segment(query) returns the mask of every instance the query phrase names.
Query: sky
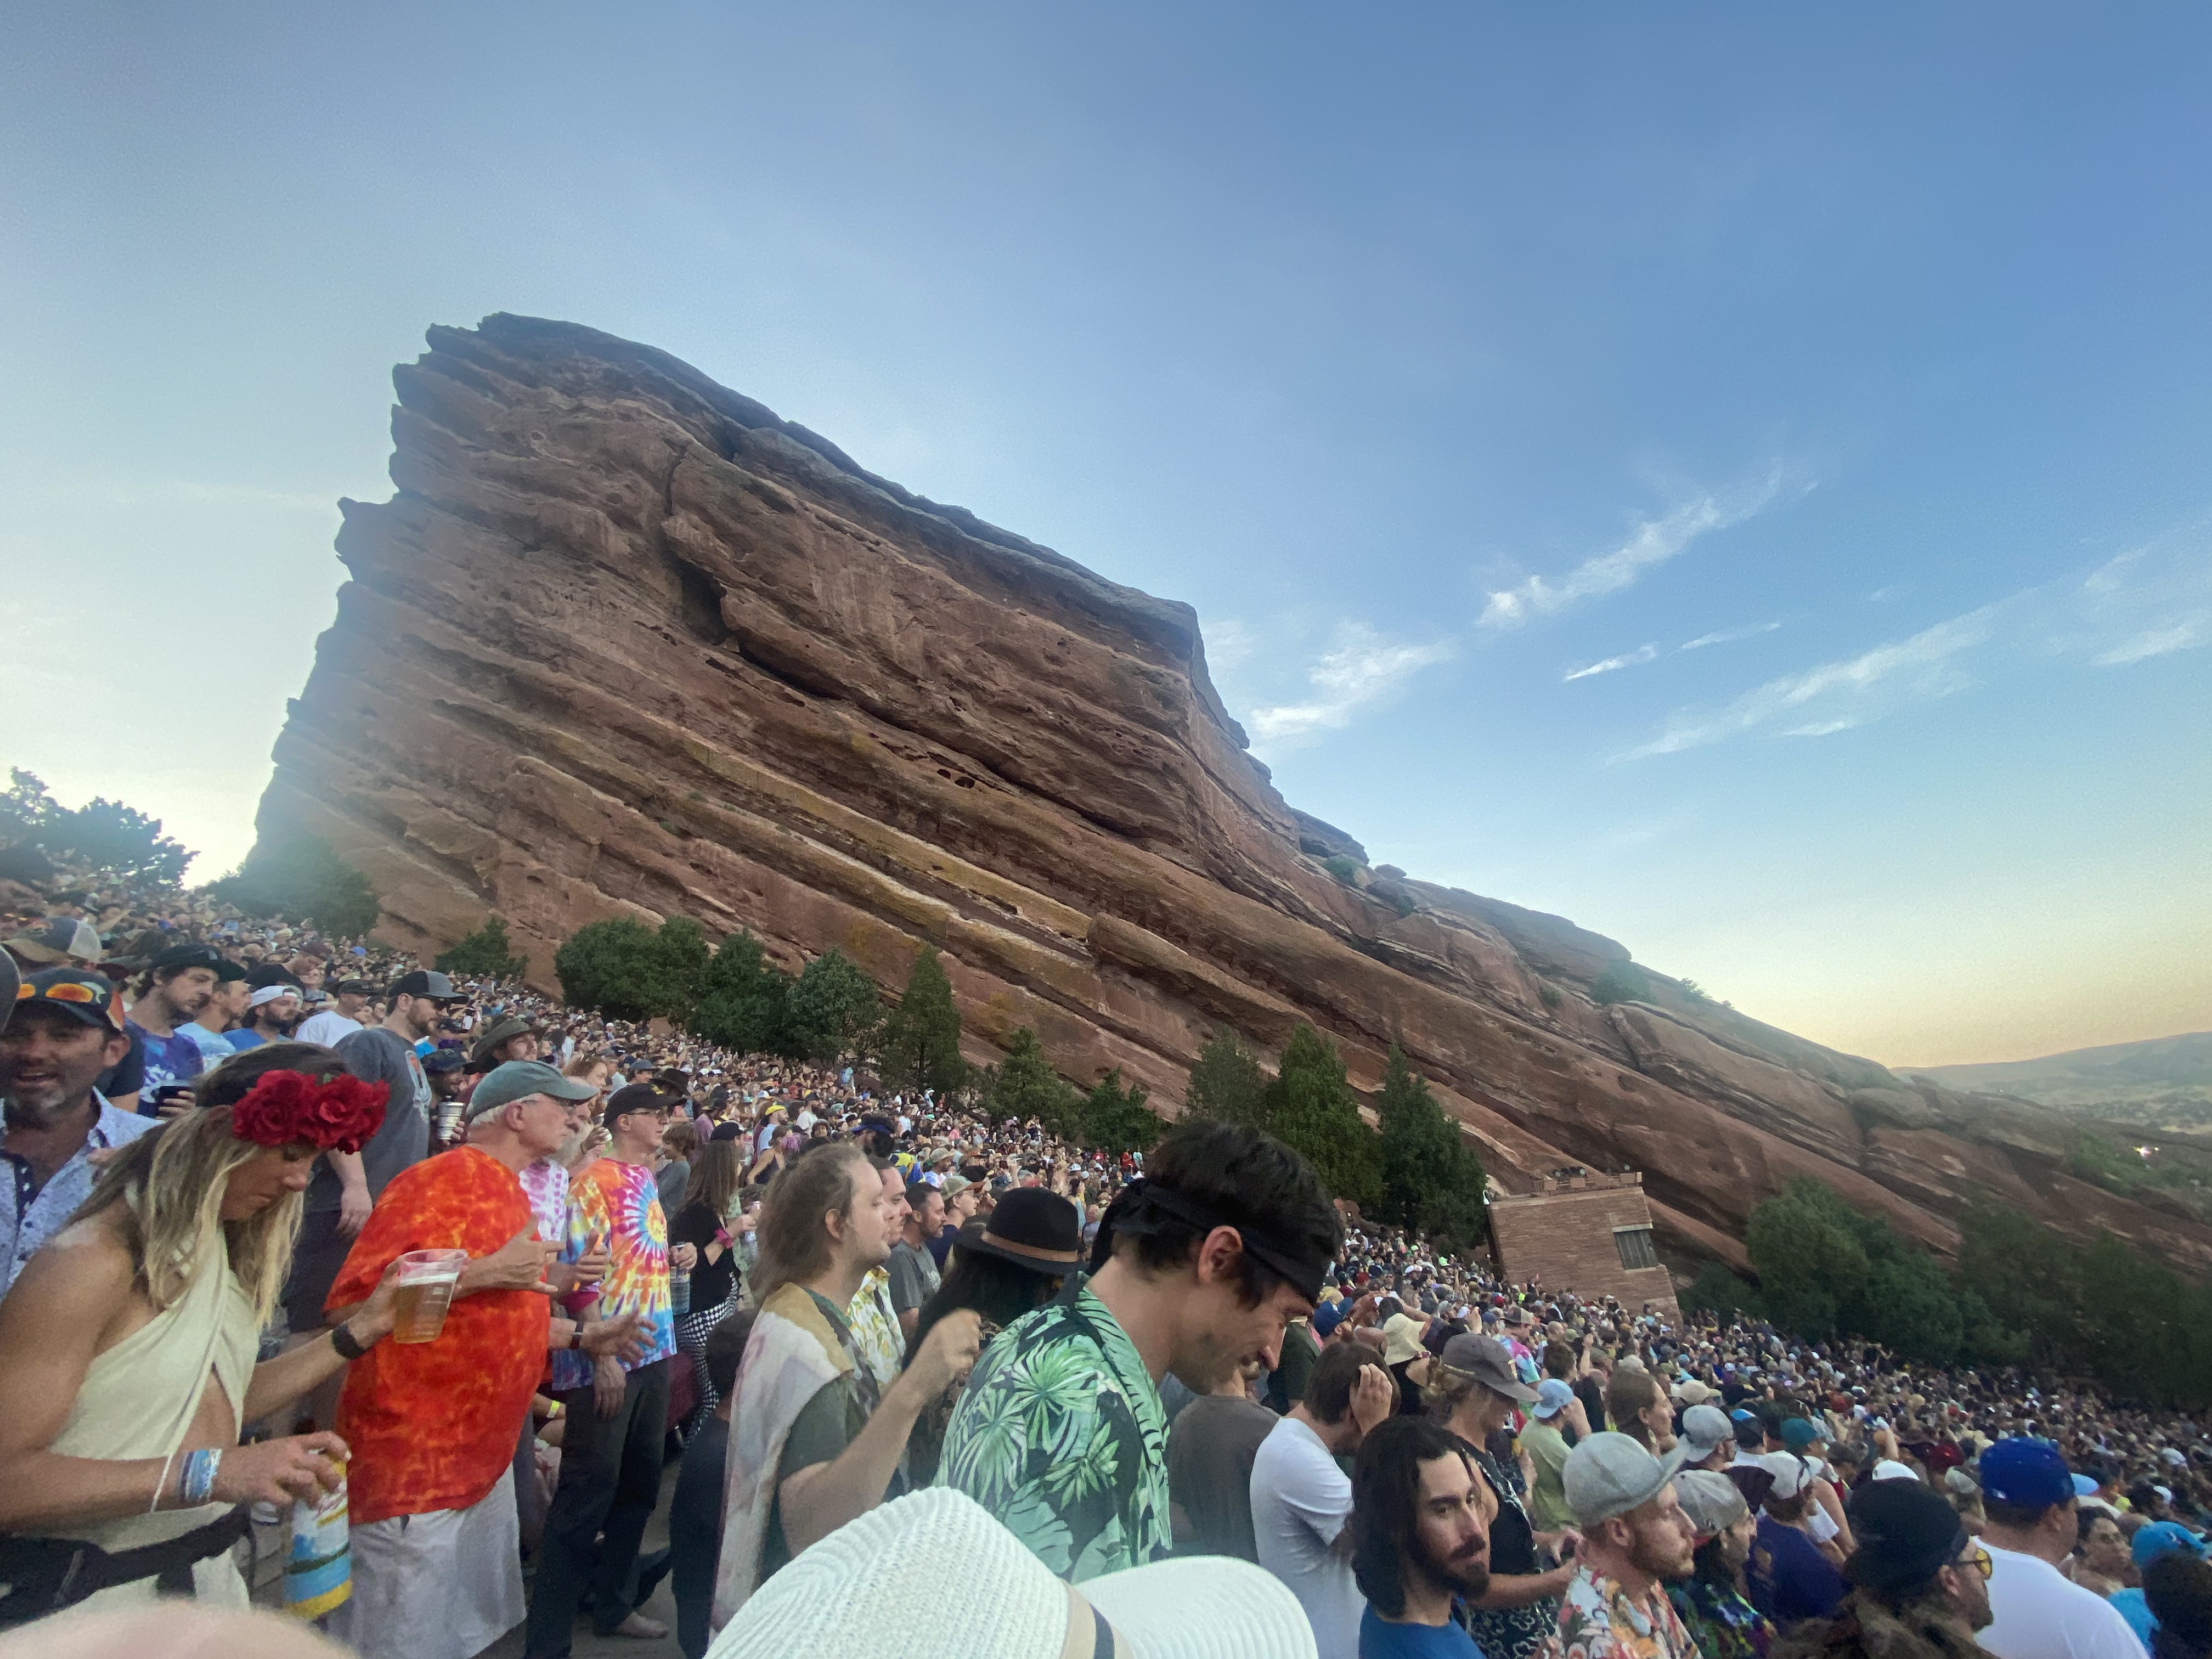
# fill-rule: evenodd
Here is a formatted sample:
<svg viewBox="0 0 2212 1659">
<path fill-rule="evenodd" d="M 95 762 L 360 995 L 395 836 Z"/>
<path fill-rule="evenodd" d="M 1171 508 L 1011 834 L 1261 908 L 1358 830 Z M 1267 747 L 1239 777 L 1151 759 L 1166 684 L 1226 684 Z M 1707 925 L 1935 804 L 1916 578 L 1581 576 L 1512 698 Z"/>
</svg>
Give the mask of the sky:
<svg viewBox="0 0 2212 1659">
<path fill-rule="evenodd" d="M 1567 915 L 1759 1018 L 1896 1065 L 2005 1060 L 2212 1026 L 2212 11 L 2074 6 L 588 6 L 18 8 L 0 71 L 0 763 L 29 767 L 69 802 L 106 793 L 161 817 L 216 875 L 244 854 L 274 738 L 335 608 L 337 498 L 386 498 L 391 367 L 421 352 L 422 331 L 502 310 L 574 320 L 662 348 L 832 439 L 866 466 L 1199 611 L 1217 681 L 1286 796 L 1413 874 Z"/>
</svg>

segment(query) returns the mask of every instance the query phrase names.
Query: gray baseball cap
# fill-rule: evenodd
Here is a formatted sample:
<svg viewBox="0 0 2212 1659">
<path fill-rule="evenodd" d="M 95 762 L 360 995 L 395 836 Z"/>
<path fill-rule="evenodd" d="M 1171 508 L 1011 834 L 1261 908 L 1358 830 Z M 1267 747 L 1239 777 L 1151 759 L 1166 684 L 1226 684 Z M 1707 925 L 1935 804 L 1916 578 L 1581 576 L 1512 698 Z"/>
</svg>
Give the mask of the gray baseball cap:
<svg viewBox="0 0 2212 1659">
<path fill-rule="evenodd" d="M 1681 1417 L 1681 1439 L 1693 1448 L 1692 1457 L 1700 1459 L 1711 1455 L 1723 1443 L 1734 1438 L 1735 1428 L 1728 1415 L 1714 1406 L 1701 1403 L 1688 1408 Z"/>
<path fill-rule="evenodd" d="M 1509 1350 L 1498 1339 L 1465 1333 L 1452 1337 L 1444 1346 L 1437 1359 L 1445 1369 L 1468 1376 L 1491 1390 L 1525 1405 L 1537 1401 L 1537 1392 L 1519 1380 Z"/>
<path fill-rule="evenodd" d="M 1746 1499 L 1733 1480 L 1718 1472 L 1691 1469 L 1678 1474 L 1674 1483 L 1678 1498 L 1700 1540 L 1714 1537 L 1750 1513 Z"/>
<path fill-rule="evenodd" d="M 1680 1443 L 1662 1459 L 1631 1437 L 1615 1432 L 1599 1432 L 1583 1439 L 1570 1453 L 1562 1474 L 1565 1498 L 1579 1526 L 1589 1527 L 1633 1510 L 1657 1497 L 1669 1484 L 1685 1460 L 1686 1446 Z"/>
<path fill-rule="evenodd" d="M 567 1078 L 553 1066 L 537 1061 L 507 1061 L 492 1069 L 476 1084 L 465 1109 L 464 1121 L 472 1121 L 483 1113 L 533 1095 L 544 1094 L 557 1099 L 574 1102 L 589 1099 L 598 1093 L 597 1089 L 583 1079 Z"/>
</svg>

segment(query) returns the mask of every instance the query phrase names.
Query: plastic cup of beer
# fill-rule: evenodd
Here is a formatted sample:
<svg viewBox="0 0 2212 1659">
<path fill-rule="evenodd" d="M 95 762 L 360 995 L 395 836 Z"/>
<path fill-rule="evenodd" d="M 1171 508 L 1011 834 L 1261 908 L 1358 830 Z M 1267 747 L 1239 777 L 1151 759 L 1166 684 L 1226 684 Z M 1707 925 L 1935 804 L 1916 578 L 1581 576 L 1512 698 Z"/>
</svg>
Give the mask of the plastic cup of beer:
<svg viewBox="0 0 2212 1659">
<path fill-rule="evenodd" d="M 396 1322 L 391 1340 L 404 1345 L 434 1341 L 442 1330 L 460 1273 L 469 1258 L 467 1251 L 459 1249 L 428 1249 L 405 1253 L 398 1258 Z"/>
</svg>

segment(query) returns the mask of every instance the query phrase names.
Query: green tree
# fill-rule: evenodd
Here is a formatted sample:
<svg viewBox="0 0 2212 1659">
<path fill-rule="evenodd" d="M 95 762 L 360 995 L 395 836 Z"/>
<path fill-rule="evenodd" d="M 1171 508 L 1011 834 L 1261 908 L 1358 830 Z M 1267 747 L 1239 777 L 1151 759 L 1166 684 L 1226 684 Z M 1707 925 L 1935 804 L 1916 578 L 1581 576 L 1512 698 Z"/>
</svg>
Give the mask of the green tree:
<svg viewBox="0 0 2212 1659">
<path fill-rule="evenodd" d="M 706 946 L 697 923 L 675 917 L 657 930 L 634 918 L 623 917 L 587 924 L 565 940 L 556 954 L 555 969 L 567 1001 L 614 1018 L 639 1021 L 662 1017 L 682 1022 L 695 1006 L 706 965 Z"/>
<path fill-rule="evenodd" d="M 807 1057 L 797 1042 L 790 1005 L 793 981 L 768 959 L 761 942 L 749 932 L 738 932 L 725 937 L 702 977 L 700 995 L 690 1024 L 694 1034 L 743 1054 L 771 1054 Z"/>
<path fill-rule="evenodd" d="M 1267 1078 L 1254 1057 L 1243 1048 L 1232 1030 L 1223 1027 L 1209 1039 L 1192 1070 L 1183 1115 L 1190 1119 L 1212 1119 L 1259 1127 L 1266 1123 Z"/>
<path fill-rule="evenodd" d="M 1377 1101 L 1381 1196 L 1375 1212 L 1385 1223 L 1425 1232 L 1447 1250 L 1463 1251 L 1486 1237 L 1486 1174 L 1472 1146 L 1435 1098 L 1425 1079 L 1413 1072 L 1401 1050 L 1394 1044 L 1389 1053 L 1383 1086 Z"/>
<path fill-rule="evenodd" d="M 1708 1262 L 1681 1298 L 1681 1306 L 1687 1314 L 1710 1310 L 1725 1315 L 1740 1312 L 1757 1316 L 1761 1310 L 1756 1289 L 1718 1262 Z"/>
<path fill-rule="evenodd" d="M 1137 1085 L 1123 1089 L 1118 1067 L 1096 1085 L 1082 1106 L 1080 1139 L 1089 1146 L 1117 1157 L 1126 1153 L 1149 1152 L 1164 1131 L 1164 1123 L 1146 1103 L 1146 1091 Z"/>
<path fill-rule="evenodd" d="M 787 998 L 791 1047 L 799 1056 L 831 1066 L 864 1060 L 875 1052 L 883 1021 L 882 1000 L 872 979 L 835 947 L 810 960 L 791 988 Z"/>
<path fill-rule="evenodd" d="M 885 1020 L 882 1045 L 882 1070 L 885 1084 L 895 1089 L 931 1090 L 942 1097 L 960 1088 L 967 1079 L 968 1067 L 960 1053 L 961 1018 L 953 1002 L 951 985 L 935 950 L 926 945 L 915 963 L 902 998 Z"/>
<path fill-rule="evenodd" d="M 527 957 L 513 952 L 503 919 L 493 915 L 478 928 L 436 957 L 432 965 L 439 971 L 466 977 L 498 980 L 523 978 L 530 969 Z"/>
<path fill-rule="evenodd" d="M 119 802 L 96 796 L 78 810 L 67 808 L 55 801 L 41 779 L 25 769 L 10 768 L 10 786 L 0 794 L 0 842 L 37 846 L 51 855 L 81 860 L 97 874 L 118 879 L 178 884 L 195 854 L 163 833 L 161 822 Z"/>
<path fill-rule="evenodd" d="M 1343 1063 L 1334 1047 L 1309 1024 L 1302 1022 L 1295 1029 L 1266 1097 L 1267 1129 L 1311 1161 L 1332 1194 L 1369 1207 L 1380 1200 L 1382 1191 L 1380 1149 L 1376 1136 L 1359 1115 L 1357 1096 L 1349 1085 Z"/>
<path fill-rule="evenodd" d="M 1057 1074 L 1033 1030 L 1022 1025 L 1011 1035 L 1004 1057 L 987 1075 L 983 1092 L 988 1111 L 994 1118 L 1038 1121 L 1048 1134 L 1074 1139 L 1083 1128 L 1085 1097 Z"/>
<path fill-rule="evenodd" d="M 1868 1271 L 1867 1255 L 1854 1224 L 1857 1218 L 1831 1188 L 1802 1176 L 1793 1179 L 1783 1194 L 1759 1205 L 1751 1214 L 1746 1233 L 1746 1247 L 1759 1277 L 1767 1311 L 1776 1322 L 1802 1336 L 1825 1341 L 1837 1335 L 1844 1307 L 1863 1304 Z"/>
<path fill-rule="evenodd" d="M 291 922 L 311 922 L 325 933 L 342 938 L 363 936 L 374 926 L 381 910 L 377 894 L 364 873 L 341 860 L 325 840 L 314 835 L 299 834 L 276 842 L 258 842 L 238 871 L 210 884 L 210 896 L 254 917 L 276 917 Z"/>
</svg>

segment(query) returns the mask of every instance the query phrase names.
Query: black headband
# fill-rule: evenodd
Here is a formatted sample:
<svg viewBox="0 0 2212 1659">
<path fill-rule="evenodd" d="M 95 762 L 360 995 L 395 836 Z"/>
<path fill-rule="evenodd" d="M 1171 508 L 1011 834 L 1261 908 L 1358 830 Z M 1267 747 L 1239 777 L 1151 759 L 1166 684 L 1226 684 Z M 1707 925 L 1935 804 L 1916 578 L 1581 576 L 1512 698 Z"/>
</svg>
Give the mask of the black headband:
<svg viewBox="0 0 2212 1659">
<path fill-rule="evenodd" d="M 1170 1222 L 1192 1226 L 1202 1237 L 1217 1227 L 1229 1227 L 1238 1234 L 1244 1250 L 1290 1283 L 1310 1302 L 1316 1302 L 1330 1263 L 1310 1259 L 1276 1235 L 1244 1222 L 1212 1212 L 1182 1194 L 1140 1177 L 1129 1184 L 1114 1200 L 1101 1220 L 1090 1270 L 1096 1273 L 1111 1256 L 1113 1237 L 1117 1232 L 1142 1237 L 1158 1234 Z"/>
</svg>

